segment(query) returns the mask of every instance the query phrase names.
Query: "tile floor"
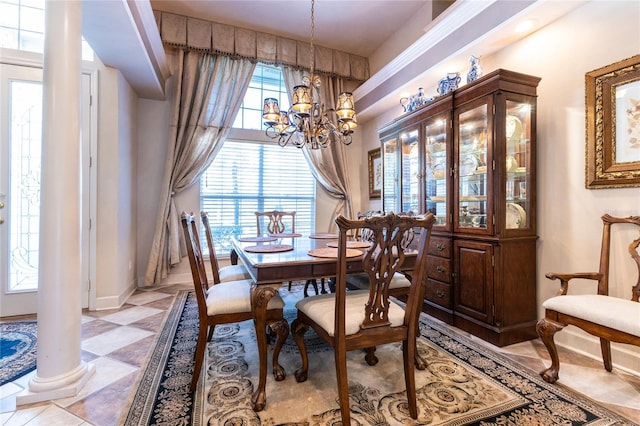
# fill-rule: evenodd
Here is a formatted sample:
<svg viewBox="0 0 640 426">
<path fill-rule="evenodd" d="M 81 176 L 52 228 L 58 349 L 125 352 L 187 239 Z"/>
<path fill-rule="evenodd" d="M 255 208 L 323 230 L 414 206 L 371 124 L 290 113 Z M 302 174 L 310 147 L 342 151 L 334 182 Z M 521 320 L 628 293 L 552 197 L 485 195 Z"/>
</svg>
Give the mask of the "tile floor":
<svg viewBox="0 0 640 426">
<path fill-rule="evenodd" d="M 122 308 L 115 310 L 83 313 L 82 338 L 82 360 L 95 364 L 96 372 L 77 396 L 48 402 L 21 406 L 16 409 L 15 396 L 27 385 L 30 374 L 0 387 L 0 426 L 30 426 L 62 426 L 81 425 L 110 426 L 117 425 L 120 414 L 127 409 L 128 396 L 143 363 L 177 291 L 191 288 L 191 284 L 172 283 L 149 290 L 140 290 L 132 296 Z M 614 373 L 606 373 L 601 362 L 561 349 L 561 380 L 558 385 L 569 387 L 634 421 L 640 422 L 640 377 L 623 373 L 614 369 Z M 549 364 L 547 351 L 538 339 L 501 348 L 490 346 L 535 371 L 539 371 Z"/>
</svg>

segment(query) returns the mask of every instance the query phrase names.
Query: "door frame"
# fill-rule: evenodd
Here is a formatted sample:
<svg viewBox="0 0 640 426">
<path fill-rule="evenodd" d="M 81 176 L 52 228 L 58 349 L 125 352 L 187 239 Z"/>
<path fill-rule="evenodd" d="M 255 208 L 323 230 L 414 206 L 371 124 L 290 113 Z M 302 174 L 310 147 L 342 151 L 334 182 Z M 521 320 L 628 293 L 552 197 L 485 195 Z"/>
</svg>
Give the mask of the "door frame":
<svg viewBox="0 0 640 426">
<path fill-rule="evenodd" d="M 96 242 L 97 180 L 97 174 L 98 102 L 98 70 L 95 64 L 83 60 L 82 67 L 82 101 L 89 103 L 86 116 L 82 116 L 81 133 L 81 150 L 82 154 L 81 167 L 82 196 L 81 203 L 81 231 L 82 257 L 81 262 L 82 308 L 95 309 L 96 301 Z M 0 65 L 5 65 L 43 70 L 43 54 L 0 48 Z M 15 302 L 21 303 L 34 292 L 15 293 L 20 296 Z M 5 289 L 3 285 L 0 291 L 4 296 Z M 81 113 L 85 113 L 84 106 Z M 88 191 L 84 189 L 88 186 Z"/>
</svg>

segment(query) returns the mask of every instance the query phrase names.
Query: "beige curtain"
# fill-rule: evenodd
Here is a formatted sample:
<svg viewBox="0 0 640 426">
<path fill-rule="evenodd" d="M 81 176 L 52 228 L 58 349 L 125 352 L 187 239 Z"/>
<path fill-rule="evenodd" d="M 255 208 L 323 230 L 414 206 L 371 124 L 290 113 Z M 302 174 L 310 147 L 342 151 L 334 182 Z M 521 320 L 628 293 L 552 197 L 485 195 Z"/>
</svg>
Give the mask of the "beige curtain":
<svg viewBox="0 0 640 426">
<path fill-rule="evenodd" d="M 332 197 L 340 201 L 334 210 L 332 218 L 342 214 L 348 218 L 352 218 L 352 206 L 350 186 L 348 176 L 347 147 L 331 135 L 331 142 L 327 148 L 311 150 L 307 147 L 303 148 L 305 157 L 315 178 Z M 331 108 L 337 104 L 338 95 L 343 91 L 344 81 L 339 77 L 330 76 L 319 74 L 321 84 L 319 90 L 320 100 L 326 107 Z M 283 76 L 290 99 L 295 85 L 301 84 L 305 71 L 283 65 Z M 335 230 L 335 225 L 332 221 L 330 232 Z"/>
<path fill-rule="evenodd" d="M 240 106 L 256 65 L 245 59 L 234 59 L 228 56 L 177 49 L 171 49 L 168 56 L 173 74 L 172 107 L 167 158 L 162 186 L 162 196 L 158 211 L 155 232 L 144 284 L 150 286 L 166 277 L 170 266 L 178 264 L 181 258 L 180 249 L 180 224 L 179 213 L 176 209 L 174 196 L 195 183 L 204 170 L 209 166 L 222 146 Z"/>
</svg>

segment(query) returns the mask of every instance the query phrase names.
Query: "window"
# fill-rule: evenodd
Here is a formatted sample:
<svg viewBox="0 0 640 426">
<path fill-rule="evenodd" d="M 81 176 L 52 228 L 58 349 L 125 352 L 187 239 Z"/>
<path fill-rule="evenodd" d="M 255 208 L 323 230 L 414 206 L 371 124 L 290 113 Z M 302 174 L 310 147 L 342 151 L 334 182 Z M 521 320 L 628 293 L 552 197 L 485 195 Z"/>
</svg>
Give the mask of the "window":
<svg viewBox="0 0 640 426">
<path fill-rule="evenodd" d="M 293 147 L 282 148 L 276 144 L 268 144 L 241 142 L 227 140 L 211 165 L 201 178 L 201 188 L 200 192 L 201 210 L 209 211 L 209 219 L 217 255 L 227 255 L 231 248 L 229 236 L 257 235 L 255 212 L 271 210 L 296 211 L 296 232 L 308 235 L 314 231 L 315 217 L 315 182 L 301 150 Z"/>
<path fill-rule="evenodd" d="M 211 165 L 201 178 L 200 199 L 200 209 L 209 212 L 209 219 L 217 254 L 223 256 L 227 255 L 231 248 L 229 236 L 252 235 L 257 233 L 255 212 L 273 210 L 296 211 L 296 232 L 307 234 L 315 231 L 315 182 L 302 151 L 294 147 L 282 147 L 272 142 L 260 142 L 255 139 L 263 139 L 262 105 L 265 97 L 277 98 L 282 111 L 289 108 L 289 102 L 281 70 L 273 66 L 258 63 L 233 127 L 253 131 L 256 136 L 254 140 L 227 139 Z"/>
<path fill-rule="evenodd" d="M 272 97 L 277 99 L 281 110 L 286 111 L 289 107 L 289 101 L 284 82 L 281 69 L 276 67 L 263 64 L 257 64 L 253 75 L 242 104 L 234 123 L 233 127 L 236 128 L 260 130 L 264 128 L 262 120 L 262 111 L 264 99 L 268 97 Z"/>
<path fill-rule="evenodd" d="M 43 53 L 44 49 L 45 25 L 45 0 L 0 0 L 0 48 L 8 48 L 39 53 Z M 88 61 L 93 61 L 93 51 L 83 37 L 82 42 L 82 59 Z"/>
</svg>

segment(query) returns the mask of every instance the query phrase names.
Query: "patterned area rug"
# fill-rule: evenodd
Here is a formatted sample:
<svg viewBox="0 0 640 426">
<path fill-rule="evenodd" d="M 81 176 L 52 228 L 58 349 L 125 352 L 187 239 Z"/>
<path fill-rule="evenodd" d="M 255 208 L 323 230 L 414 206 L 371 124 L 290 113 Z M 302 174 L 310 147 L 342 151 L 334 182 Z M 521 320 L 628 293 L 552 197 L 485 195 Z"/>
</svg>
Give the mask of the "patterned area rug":
<svg viewBox="0 0 640 426">
<path fill-rule="evenodd" d="M 6 322 L 0 323 L 0 386 L 17 379 L 22 376 L 32 371 L 36 368 L 37 341 L 37 323 L 34 321 L 16 321 L 14 322 Z"/>
<path fill-rule="evenodd" d="M 178 294 L 147 366 L 133 395 L 131 407 L 118 424 L 135 425 L 329 425 L 340 424 L 340 413 L 336 399 L 337 389 L 332 351 L 310 330 L 306 336 L 310 364 L 308 381 L 296 383 L 293 373 L 301 362 L 293 339 L 289 338 L 280 356 L 280 362 L 287 372 L 287 379 L 276 383 L 270 371 L 267 384 L 267 408 L 256 414 L 251 408 L 251 395 L 257 382 L 257 351 L 252 321 L 217 327 L 213 341 L 209 344 L 201 377 L 194 395 L 188 391 L 192 368 L 197 326 L 196 300 L 192 291 Z M 423 316 L 421 320 L 421 337 L 418 342 L 420 355 L 428 360 L 429 367 L 423 371 L 416 370 L 419 417 L 417 421 L 410 418 L 407 411 L 400 350 L 397 344 L 377 348 L 379 363 L 371 368 L 364 361 L 364 354 L 356 350 L 348 355 L 348 367 L 352 423 L 358 425 L 598 425 L 633 425 L 629 421 L 563 388 L 545 383 L 536 373 L 528 370 Z M 281 293 L 287 301 L 286 319 L 295 317 L 294 303 L 301 295 L 303 286 L 294 286 L 290 294 L 284 287 Z"/>
</svg>

